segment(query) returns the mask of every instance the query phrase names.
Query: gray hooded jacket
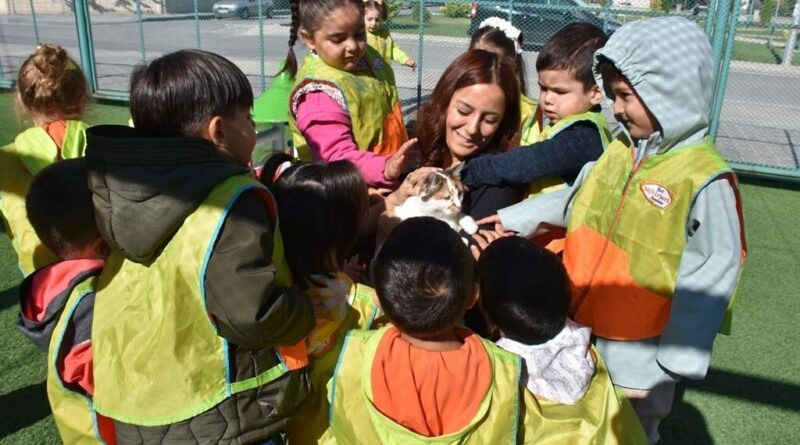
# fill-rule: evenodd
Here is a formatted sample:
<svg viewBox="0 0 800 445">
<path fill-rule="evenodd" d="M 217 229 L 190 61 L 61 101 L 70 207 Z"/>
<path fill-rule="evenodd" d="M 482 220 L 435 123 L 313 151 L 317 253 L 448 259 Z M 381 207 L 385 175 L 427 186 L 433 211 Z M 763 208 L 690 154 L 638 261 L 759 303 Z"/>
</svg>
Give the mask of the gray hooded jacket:
<svg viewBox="0 0 800 445">
<path fill-rule="evenodd" d="M 713 341 L 724 317 L 727 305 L 735 290 L 741 265 L 742 225 L 737 210 L 736 191 L 725 177 L 713 180 L 701 190 L 691 208 L 686 228 L 687 242 L 680 264 L 670 319 L 661 336 L 639 341 L 614 341 L 598 338 L 596 344 L 607 363 L 612 379 L 616 385 L 638 389 L 650 389 L 673 382 L 682 376 L 695 379 L 703 378 L 709 366 Z M 709 44 L 704 32 L 694 23 L 681 17 L 661 17 L 632 22 L 622 26 L 594 56 L 608 58 L 629 81 L 658 122 L 660 128 L 647 139 L 635 141 L 636 160 L 699 142 L 708 134 L 708 113 L 713 93 L 713 77 Z M 533 200 L 526 201 L 498 212 L 504 227 L 524 235 L 535 234 L 544 223 L 565 227 L 570 216 L 572 199 L 595 163 L 586 165 L 572 186 Z M 608 98 L 614 99 L 607 86 L 605 92 Z"/>
</svg>

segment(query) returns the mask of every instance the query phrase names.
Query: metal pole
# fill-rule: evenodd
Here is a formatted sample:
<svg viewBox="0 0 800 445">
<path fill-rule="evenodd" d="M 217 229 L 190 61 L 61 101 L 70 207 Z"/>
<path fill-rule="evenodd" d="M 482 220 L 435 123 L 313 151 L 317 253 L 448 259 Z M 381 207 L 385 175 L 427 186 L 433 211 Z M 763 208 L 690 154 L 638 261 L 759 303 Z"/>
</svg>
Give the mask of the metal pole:
<svg viewBox="0 0 800 445">
<path fill-rule="evenodd" d="M 603 32 L 607 34 L 608 32 L 608 24 L 610 17 L 610 12 L 611 4 L 613 0 L 604 0 L 604 5 L 603 28 Z"/>
<path fill-rule="evenodd" d="M 711 123 L 709 131 L 712 139 L 716 139 L 719 127 L 724 97 L 725 95 L 733 50 L 735 41 L 735 36 L 738 28 L 739 10 L 741 4 L 741 0 L 734 0 L 731 11 L 728 23 L 725 49 L 719 73 L 719 80 L 716 84 L 714 99 L 712 108 Z"/>
<path fill-rule="evenodd" d="M 201 46 L 200 34 L 199 17 L 198 4 L 198 0 L 194 0 L 193 3 L 194 13 L 195 35 L 196 41 L 196 45 L 197 49 L 202 49 Z"/>
<path fill-rule="evenodd" d="M 94 56 L 93 43 L 91 31 L 91 25 L 88 7 L 87 0 L 74 0 L 73 4 L 76 21 L 78 38 L 78 43 L 82 68 L 84 73 L 87 78 L 92 93 L 98 90 L 98 86 Z"/>
<path fill-rule="evenodd" d="M 793 12 L 792 27 L 790 31 L 790 34 L 785 47 L 782 61 L 782 65 L 787 67 L 792 65 L 793 54 L 797 40 L 798 27 L 800 24 L 800 1 L 796 1 Z"/>
<path fill-rule="evenodd" d="M 138 25 L 139 37 L 139 44 L 141 57 L 140 59 L 142 64 L 146 62 L 145 48 L 143 27 L 143 23 L 141 9 L 141 0 L 136 0 L 136 13 Z"/>
<path fill-rule="evenodd" d="M 721 64 L 724 52 L 726 29 L 726 24 L 727 26 L 731 5 L 730 0 L 718 0 L 713 36 L 711 40 L 712 58 L 712 65 L 715 76 L 718 79 Z"/>
<path fill-rule="evenodd" d="M 512 22 L 513 14 L 512 15 L 513 8 L 513 0 L 508 0 L 508 15 L 507 19 L 508 21 L 514 23 Z"/>
<path fill-rule="evenodd" d="M 265 82 L 265 59 L 264 36 L 264 32 L 263 25 L 264 27 L 263 14 L 263 0 L 259 0 L 258 13 L 259 11 L 259 44 L 260 66 L 260 91 L 262 92 L 266 89 Z"/>
<path fill-rule="evenodd" d="M 423 46 L 424 35 L 425 7 L 425 0 L 418 0 L 419 16 L 418 42 L 417 61 L 416 73 L 417 75 L 417 92 L 416 103 L 417 109 L 417 116 L 421 105 L 421 89 L 422 79 L 423 57 L 424 53 Z"/>
<path fill-rule="evenodd" d="M 29 0 L 31 16 L 32 18 L 33 26 L 35 37 L 35 42 L 37 46 L 41 43 L 39 34 L 37 21 L 33 0 Z"/>
<path fill-rule="evenodd" d="M 711 0 L 708 5 L 706 13 L 705 26 L 705 33 L 709 40 L 712 40 L 713 36 L 714 25 L 714 21 L 716 14 L 717 10 L 718 2 L 717 0 Z"/>
</svg>

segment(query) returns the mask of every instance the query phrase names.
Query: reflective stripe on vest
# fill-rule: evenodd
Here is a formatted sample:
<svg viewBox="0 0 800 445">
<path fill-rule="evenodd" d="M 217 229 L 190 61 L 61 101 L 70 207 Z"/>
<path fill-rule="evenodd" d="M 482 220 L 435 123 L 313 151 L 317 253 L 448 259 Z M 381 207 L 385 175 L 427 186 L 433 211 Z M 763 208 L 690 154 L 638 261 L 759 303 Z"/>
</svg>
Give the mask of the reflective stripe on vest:
<svg viewBox="0 0 800 445">
<path fill-rule="evenodd" d="M 65 387 L 57 369 L 57 362 L 62 343 L 74 311 L 83 298 L 94 292 L 97 276 L 91 275 L 74 287 L 65 304 L 64 309 L 54 328 L 48 351 L 47 366 L 47 392 L 54 420 L 58 428 L 61 439 L 66 444 L 91 444 L 106 443 L 102 440 L 98 427 L 96 414 L 90 397 L 82 393 L 73 391 Z"/>
<path fill-rule="evenodd" d="M 355 329 L 370 329 L 380 310 L 373 300 L 375 292 L 371 287 L 358 283 L 353 283 L 348 300 L 350 307 L 344 321 L 335 334 L 334 345 L 318 357 L 314 357 L 309 367 L 309 379 L 313 388 L 312 393 L 308 400 L 294 413 L 287 426 L 287 432 L 290 443 L 307 444 L 318 443 L 328 425 L 329 406 L 327 384 L 332 376 L 346 336 L 348 331 Z"/>
<path fill-rule="evenodd" d="M 282 359 L 278 365 L 244 381 L 232 381 L 227 341 L 218 335 L 214 320 L 207 314 L 205 295 L 205 275 L 208 262 L 223 224 L 232 206 L 243 192 L 255 189 L 274 215 L 271 195 L 262 185 L 245 174 L 229 178 L 217 185 L 192 214 L 187 217 L 156 259 L 149 266 L 126 260 L 117 253 L 111 253 L 101 277 L 95 304 L 95 318 L 92 332 L 95 376 L 95 407 L 99 413 L 124 422 L 145 426 L 167 425 L 193 417 L 211 408 L 233 394 L 263 385 L 299 366 Z M 287 286 L 292 281 L 283 254 L 283 245 L 276 219 L 273 223 L 274 236 L 273 261 L 277 269 L 275 280 L 276 286 Z"/>
<path fill-rule="evenodd" d="M 370 66 L 370 70 L 350 72 L 332 68 L 321 61 L 318 56 L 310 53 L 306 56 L 298 73 L 290 98 L 289 124 L 292 131 L 294 144 L 301 159 L 308 160 L 314 158 L 310 147 L 298 128 L 295 114 L 295 95 L 315 91 L 325 91 L 324 87 L 330 87 L 329 95 L 342 95 L 340 104 L 349 115 L 353 134 L 356 144 L 361 151 L 370 151 L 382 156 L 393 155 L 408 138 L 401 107 L 391 68 L 374 49 L 367 47 L 364 58 Z M 313 89 L 306 91 L 310 84 Z"/>
<path fill-rule="evenodd" d="M 602 146 L 604 149 L 609 145 L 611 138 L 611 132 L 607 121 L 601 112 L 589 112 L 569 116 L 560 120 L 552 126 L 549 126 L 540 131 L 539 127 L 535 125 L 529 136 L 534 140 L 527 145 L 551 139 L 564 130 L 577 123 L 584 122 L 592 123 L 597 129 L 601 139 Z M 534 180 L 530 185 L 528 198 L 533 197 L 560 189 L 565 186 L 564 180 L 558 176 L 550 176 Z"/>
<path fill-rule="evenodd" d="M 617 340 L 636 340 L 658 336 L 668 321 L 680 261 L 687 239 L 687 221 L 690 209 L 698 192 L 710 181 L 722 175 L 733 173 L 715 149 L 711 140 L 707 138 L 703 142 L 646 158 L 635 167 L 633 149 L 620 139 L 613 142 L 597 162 L 574 198 L 567 233 L 563 258 L 572 283 L 572 311 L 577 322 L 590 327 L 597 336 Z"/>
<path fill-rule="evenodd" d="M 18 267 L 25 277 L 37 269 L 58 260 L 57 256 L 42 244 L 28 220 L 25 205 L 25 198 L 34 174 L 58 159 L 58 147 L 42 127 L 33 127 L 17 136 L 14 143 L 0 148 L 0 210 L 5 220 L 7 232 L 18 257 Z M 82 157 L 85 149 L 85 123 L 77 121 L 67 121 L 67 128 L 61 152 L 62 159 Z"/>
<path fill-rule="evenodd" d="M 609 445 L 620 444 L 644 445 L 648 442 L 638 418 L 627 400 L 620 400 L 612 383 L 605 364 L 596 349 L 591 346 L 595 359 L 595 371 L 584 397 L 574 405 L 563 404 L 538 398 L 525 389 L 524 444 L 605 444 Z"/>
<path fill-rule="evenodd" d="M 417 443 L 454 444 L 512 444 L 517 442 L 520 419 L 520 395 L 521 359 L 515 355 L 501 349 L 485 339 L 480 339 L 489 357 L 492 369 L 492 383 L 475 416 L 469 425 L 459 431 L 438 437 L 423 437 L 392 421 L 377 410 L 372 403 L 371 369 L 379 342 L 390 326 L 376 331 L 350 331 L 346 338 L 331 384 L 331 398 L 330 427 L 325 437 L 332 437 L 340 444 L 366 443 L 399 444 Z"/>
</svg>

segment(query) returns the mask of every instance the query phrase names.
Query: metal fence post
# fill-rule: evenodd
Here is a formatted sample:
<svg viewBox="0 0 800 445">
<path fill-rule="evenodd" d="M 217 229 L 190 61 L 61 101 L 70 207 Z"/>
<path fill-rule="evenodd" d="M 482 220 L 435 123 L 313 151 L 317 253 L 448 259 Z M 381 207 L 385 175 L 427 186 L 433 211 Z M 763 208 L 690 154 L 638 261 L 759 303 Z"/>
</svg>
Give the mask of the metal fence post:
<svg viewBox="0 0 800 445">
<path fill-rule="evenodd" d="M 264 33 L 263 28 L 264 24 L 263 17 L 263 1 L 259 0 L 258 13 L 259 11 L 259 45 L 260 67 L 260 91 L 262 92 L 266 89 L 265 84 L 265 58 L 264 37 Z"/>
<path fill-rule="evenodd" d="M 39 34 L 38 29 L 37 19 L 34 6 L 33 0 L 29 0 L 31 14 L 34 32 L 35 37 L 35 41 L 37 46 L 41 43 Z"/>
<path fill-rule="evenodd" d="M 142 16 L 141 7 L 141 0 L 136 0 L 136 12 L 137 20 L 139 35 L 139 42 L 141 57 L 141 62 L 144 63 L 146 62 L 145 47 Z"/>
<path fill-rule="evenodd" d="M 717 4 L 712 35 L 710 39 L 712 54 L 712 66 L 715 77 L 715 83 L 719 81 L 720 69 L 724 52 L 724 48 L 726 32 L 730 12 L 731 0 L 717 0 Z"/>
<path fill-rule="evenodd" d="M 603 32 L 607 34 L 608 32 L 608 22 L 610 18 L 610 12 L 611 4 L 613 0 L 604 0 L 604 4 L 603 27 Z"/>
<path fill-rule="evenodd" d="M 792 25 L 790 32 L 789 38 L 787 39 L 782 60 L 782 65 L 788 67 L 792 65 L 793 56 L 797 39 L 798 25 L 800 25 L 800 1 L 795 3 L 793 12 Z"/>
<path fill-rule="evenodd" d="M 714 28 L 715 18 L 717 13 L 718 1 L 716 0 L 711 0 L 708 5 L 708 9 L 706 11 L 706 15 L 704 27 L 705 33 L 710 41 L 711 41 Z"/>
<path fill-rule="evenodd" d="M 724 97 L 726 92 L 727 83 L 735 40 L 735 36 L 738 28 L 739 18 L 739 11 L 741 4 L 741 0 L 734 0 L 731 6 L 729 17 L 727 21 L 725 47 L 724 53 L 720 62 L 719 72 L 717 71 L 718 80 L 715 84 L 715 90 L 710 119 L 710 135 L 715 141 L 719 128 Z"/>
<path fill-rule="evenodd" d="M 418 0 L 419 16 L 418 42 L 417 63 L 416 71 L 417 77 L 417 83 L 416 112 L 418 113 L 421 103 L 422 75 L 424 50 L 423 49 L 424 31 L 425 13 L 424 15 L 425 7 L 425 0 Z"/>
<path fill-rule="evenodd" d="M 193 1 L 194 14 L 195 36 L 197 49 L 202 49 L 201 46 L 200 34 L 199 17 L 198 0 Z"/>
<path fill-rule="evenodd" d="M 91 91 L 93 92 L 97 91 L 98 87 L 95 62 L 94 57 L 93 40 L 91 32 L 91 25 L 88 8 L 87 0 L 74 0 L 73 4 L 76 21 L 77 34 L 81 63 L 83 71 L 88 80 Z"/>
<path fill-rule="evenodd" d="M 508 0 L 508 15 L 507 20 L 510 22 L 512 22 L 513 14 L 513 0 Z"/>
</svg>

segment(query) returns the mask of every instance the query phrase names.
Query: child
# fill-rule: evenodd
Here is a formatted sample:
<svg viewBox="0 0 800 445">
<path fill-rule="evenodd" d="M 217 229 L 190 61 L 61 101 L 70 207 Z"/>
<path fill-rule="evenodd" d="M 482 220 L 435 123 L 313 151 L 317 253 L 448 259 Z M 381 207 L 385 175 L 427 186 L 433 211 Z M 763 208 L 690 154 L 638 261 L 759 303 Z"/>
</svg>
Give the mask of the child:
<svg viewBox="0 0 800 445">
<path fill-rule="evenodd" d="M 325 385 L 331 377 L 347 331 L 356 328 L 369 329 L 378 311 L 373 301 L 374 291 L 367 286 L 355 283 L 344 271 L 345 256 L 354 245 L 360 224 L 367 212 L 367 186 L 357 169 L 348 161 L 336 161 L 329 164 L 318 162 L 291 162 L 291 156 L 280 153 L 268 160 L 261 180 L 272 192 L 277 202 L 288 264 L 293 276 L 314 306 L 316 323 L 307 340 L 308 353 L 312 361 L 309 369 L 312 391 L 310 398 L 293 416 L 287 428 L 289 440 L 293 443 L 317 443 L 327 427 L 329 407 Z"/>
<path fill-rule="evenodd" d="M 26 199 L 27 214 L 34 229 L 44 245 L 58 256 L 60 260 L 37 270 L 27 277 L 20 287 L 20 312 L 17 325 L 21 332 L 47 354 L 47 391 L 55 422 L 64 443 L 115 443 L 113 424 L 110 420 L 93 412 L 91 400 L 93 389 L 91 330 L 92 326 L 92 310 L 98 279 L 109 250 L 96 228 L 86 169 L 82 159 L 70 159 L 45 167 L 32 181 Z"/>
<path fill-rule="evenodd" d="M 525 64 L 522 55 L 522 47 L 523 37 L 521 31 L 506 20 L 498 17 L 490 17 L 481 22 L 478 30 L 474 32 L 471 38 L 469 49 L 481 49 L 493 52 L 505 58 L 515 67 L 520 89 L 520 145 L 529 145 L 535 142 L 532 137 L 535 133 L 532 129 L 542 127 L 542 111 L 537 106 L 536 101 L 526 96 Z"/>
<path fill-rule="evenodd" d="M 643 431 L 627 399 L 618 400 L 604 363 L 590 343 L 591 330 L 577 324 L 568 318 L 569 302 L 569 283 L 565 269 L 556 255 L 521 237 L 507 237 L 495 241 L 481 254 L 478 266 L 481 305 L 489 325 L 494 327 L 502 337 L 497 343 L 501 348 L 521 356 L 526 362 L 526 406 L 525 443 L 538 443 L 556 439 L 562 443 L 647 443 Z"/>
<path fill-rule="evenodd" d="M 70 58 L 64 49 L 56 45 L 44 44 L 25 60 L 19 70 L 16 99 L 18 107 L 31 118 L 34 126 L 18 135 L 13 144 L 0 148 L 0 206 L 12 244 L 18 256 L 20 270 L 26 275 L 58 258 L 43 246 L 28 222 L 25 212 L 25 195 L 33 177 L 46 166 L 58 160 L 81 157 L 84 153 L 86 124 L 80 121 L 87 96 L 85 77 L 78 65 Z"/>
<path fill-rule="evenodd" d="M 285 262 L 274 202 L 268 191 L 251 177 L 248 165 L 255 142 L 254 125 L 249 113 L 254 99 L 248 79 L 234 64 L 217 54 L 196 50 L 182 50 L 162 56 L 133 71 L 131 83 L 131 113 L 135 126 L 97 126 L 87 130 L 87 163 L 99 231 L 113 249 L 99 282 L 92 338 L 95 355 L 95 409 L 114 420 L 119 441 L 260 442 L 283 431 L 289 416 L 308 394 L 304 337 L 313 326 L 313 310 L 307 298 L 291 282 L 291 275 Z"/>
<path fill-rule="evenodd" d="M 412 160 L 408 151 L 413 144 L 408 138 L 391 68 L 375 50 L 366 45 L 364 26 L 364 5 L 362 0 L 292 0 L 292 24 L 286 68 L 297 79 L 290 95 L 290 122 L 296 147 L 301 159 L 318 159 L 327 162 L 343 159 L 350 160 L 359 168 L 369 186 L 391 186 Z M 298 32 L 311 52 L 307 55 L 298 73 L 293 48 Z"/>
<path fill-rule="evenodd" d="M 538 105 L 548 122 L 545 127 L 527 126 L 521 137 L 532 144 L 497 156 L 485 157 L 468 162 L 462 173 L 464 184 L 471 189 L 483 185 L 495 185 L 505 182 L 520 184 L 531 183 L 530 194 L 535 195 L 555 189 L 573 181 L 584 164 L 597 159 L 611 138 L 608 125 L 600 110 L 603 95 L 593 77 L 591 66 L 593 53 L 606 42 L 606 37 L 600 29 L 588 23 L 574 23 L 563 28 L 552 36 L 545 44 L 539 53 L 536 64 L 540 93 Z"/>
<path fill-rule="evenodd" d="M 377 294 L 381 307 L 392 324 L 376 331 L 352 331 L 348 334 L 330 385 L 331 409 L 330 426 L 324 439 L 342 443 L 396 443 L 439 442 L 444 439 L 453 443 L 515 443 L 520 419 L 520 381 L 521 364 L 519 358 L 457 325 L 462 316 L 475 302 L 477 291 L 474 281 L 474 264 L 469 252 L 456 233 L 445 223 L 429 217 L 409 219 L 399 224 L 386 240 L 375 261 L 373 271 Z"/>
<path fill-rule="evenodd" d="M 365 25 L 367 33 L 367 44 L 378 52 L 383 58 L 388 65 L 393 61 L 412 68 L 416 68 L 416 61 L 408 56 L 400 47 L 396 45 L 388 30 L 383 26 L 387 18 L 387 12 L 384 0 L 364 0 L 365 9 L 364 14 Z"/>
<path fill-rule="evenodd" d="M 563 259 L 572 283 L 571 312 L 577 322 L 592 328 L 614 384 L 626 390 L 652 444 L 658 440 L 658 423 L 670 413 L 676 381 L 683 377 L 702 380 L 707 372 L 714 340 L 736 286 L 746 250 L 736 178 L 708 136 L 708 108 L 713 91 L 710 45 L 702 30 L 695 23 L 680 17 L 664 17 L 631 22 L 619 29 L 596 55 L 595 71 L 601 75 L 608 96 L 614 100 L 614 112 L 626 134 L 612 143 L 598 161 L 585 167 L 572 187 L 501 210 L 497 219 L 505 228 L 529 235 L 544 223 L 568 228 Z"/>
</svg>

